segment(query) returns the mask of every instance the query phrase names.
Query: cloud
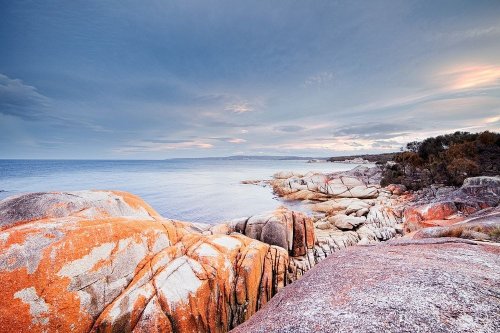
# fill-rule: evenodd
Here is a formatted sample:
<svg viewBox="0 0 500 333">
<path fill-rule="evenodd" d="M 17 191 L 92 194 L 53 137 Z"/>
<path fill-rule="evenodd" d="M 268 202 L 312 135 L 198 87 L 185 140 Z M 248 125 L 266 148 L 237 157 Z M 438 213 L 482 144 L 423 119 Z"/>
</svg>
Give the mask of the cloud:
<svg viewBox="0 0 500 333">
<path fill-rule="evenodd" d="M 233 143 L 238 144 L 239 144 L 247 142 L 247 140 L 239 138 L 230 138 L 230 139 L 225 142 Z"/>
<path fill-rule="evenodd" d="M 485 27 L 478 27 L 470 29 L 460 31 L 442 32 L 433 32 L 431 39 L 437 40 L 441 42 L 453 43 L 460 42 L 471 39 L 475 39 L 484 37 L 488 37 L 500 35 L 500 26 L 496 25 L 493 25 Z"/>
<path fill-rule="evenodd" d="M 323 72 L 309 77 L 304 81 L 304 85 L 307 86 L 315 86 L 322 85 L 332 80 L 334 76 L 333 77 L 333 73 L 324 71 L 326 72 Z"/>
<path fill-rule="evenodd" d="M 354 141 L 346 144 L 348 144 L 348 145 L 356 148 L 359 147 L 363 147 L 363 145 Z"/>
<path fill-rule="evenodd" d="M 280 126 L 274 127 L 274 129 L 275 131 L 291 133 L 298 132 L 305 130 L 306 128 L 302 126 L 292 125 L 283 125 L 285 126 Z"/>
<path fill-rule="evenodd" d="M 479 66 L 460 67 L 442 75 L 444 76 L 450 84 L 449 88 L 453 90 L 458 90 L 497 85 L 500 83 L 500 66 L 477 65 Z"/>
<path fill-rule="evenodd" d="M 229 143 L 233 143 L 237 144 L 246 143 L 247 141 L 247 140 L 239 138 L 227 137 L 212 137 L 208 139 L 211 139 L 216 140 Z"/>
<path fill-rule="evenodd" d="M 418 129 L 411 126 L 406 125 L 402 124 L 384 123 L 370 123 L 366 124 L 346 126 L 346 127 L 339 128 L 334 131 L 333 135 L 342 137 L 344 136 L 354 138 L 381 139 L 388 139 L 401 136 L 408 134 L 407 130 L 408 131 L 412 131 Z"/>
<path fill-rule="evenodd" d="M 249 123 L 243 123 L 230 121 L 223 119 L 220 115 L 216 114 L 209 114 L 205 113 L 205 114 L 200 115 L 196 122 L 193 121 L 189 124 L 193 125 L 197 125 L 198 127 L 209 128 L 213 127 L 218 128 L 216 127 L 225 128 L 246 128 L 260 126 L 260 124 L 255 122 Z"/>
<path fill-rule="evenodd" d="M 225 137 L 212 137 L 208 139 L 215 140 L 230 143 L 243 143 L 247 142 L 247 140 L 239 138 Z"/>
<path fill-rule="evenodd" d="M 498 126 L 498 82 L 500 45 L 494 41 L 500 34 L 498 18 L 499 1 L 485 1 L 472 5 L 468 0 L 459 0 L 453 8 L 431 1 L 424 7 L 407 0 L 394 5 L 388 0 L 381 0 L 385 4 L 328 1 L 306 2 L 237 2 L 224 0 L 219 4 L 184 1 L 177 3 L 155 1 L 150 5 L 128 2 L 121 7 L 118 19 L 114 3 L 89 2 L 83 7 L 77 2 L 59 2 L 55 5 L 27 6 L 18 1 L 6 7 L 2 25 L 9 34 L 0 34 L 0 59 L 6 75 L 0 76 L 0 139 L 3 157 L 30 157 L 32 150 L 25 149 L 18 137 L 28 137 L 35 142 L 51 141 L 53 134 L 62 138 L 58 154 L 47 154 L 44 158 L 109 158 L 113 148 L 145 158 L 212 155 L 223 156 L 237 150 L 249 155 L 261 151 L 269 154 L 284 153 L 287 146 L 298 154 L 309 155 L 309 149 L 325 149 L 325 155 L 340 150 L 369 150 L 376 146 L 397 145 L 388 141 L 411 141 L 413 137 L 450 129 L 480 126 L 491 129 Z M 480 103 L 485 95 L 492 98 Z"/>
<path fill-rule="evenodd" d="M 214 145 L 203 141 L 195 140 L 176 140 L 161 139 L 157 140 L 151 140 L 141 141 L 137 143 L 132 143 L 125 146 L 113 149 L 113 153 L 124 154 L 146 153 L 149 152 L 158 152 L 175 150 L 196 149 L 210 149 L 214 147 Z"/>
<path fill-rule="evenodd" d="M 169 139 L 152 139 L 148 140 L 142 140 L 149 143 L 158 144 L 176 144 L 192 142 L 192 140 L 187 140 Z"/>
<path fill-rule="evenodd" d="M 245 102 L 241 102 L 239 103 L 234 103 L 226 104 L 225 108 L 224 109 L 225 111 L 229 111 L 235 113 L 245 113 L 254 111 L 254 109 L 249 103 Z"/>
<path fill-rule="evenodd" d="M 394 140 L 376 140 L 372 143 L 372 147 L 377 148 L 387 149 L 391 149 L 396 150 L 401 147 L 404 146 L 405 143 Z"/>
<path fill-rule="evenodd" d="M 483 119 L 483 120 L 485 124 L 495 124 L 500 122 L 500 116 L 492 116 L 494 117 L 490 117 Z"/>
<path fill-rule="evenodd" d="M 5 115 L 17 117 L 27 120 L 37 120 L 46 116 L 50 105 L 50 99 L 38 92 L 38 91 L 34 86 L 27 85 L 18 79 L 12 79 L 5 75 L 0 74 L 0 113 Z"/>
</svg>

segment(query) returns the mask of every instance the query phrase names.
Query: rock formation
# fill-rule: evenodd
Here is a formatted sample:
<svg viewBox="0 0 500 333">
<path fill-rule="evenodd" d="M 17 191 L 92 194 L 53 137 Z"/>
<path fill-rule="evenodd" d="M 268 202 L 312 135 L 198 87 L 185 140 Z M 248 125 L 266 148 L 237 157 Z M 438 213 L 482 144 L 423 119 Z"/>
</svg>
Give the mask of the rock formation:
<svg viewBox="0 0 500 333">
<path fill-rule="evenodd" d="M 285 275 L 287 284 L 292 283 L 326 257 L 336 251 L 355 245 L 359 242 L 366 243 L 371 243 L 389 239 L 396 236 L 395 219 L 386 221 L 390 224 L 381 224 L 379 219 L 374 219 L 372 215 L 363 218 L 364 227 L 357 226 L 350 228 L 356 230 L 343 231 L 329 224 L 325 229 L 318 228 L 318 222 L 314 224 L 312 219 L 303 213 L 291 211 L 282 207 L 274 211 L 231 221 L 217 225 L 195 224 L 199 232 L 209 235 L 216 234 L 230 234 L 239 233 L 245 236 L 288 250 L 288 268 Z"/>
<path fill-rule="evenodd" d="M 465 180 L 461 188 L 446 187 L 436 188 L 431 188 L 416 192 L 412 200 L 406 203 L 404 211 L 404 227 L 406 234 L 427 227 L 452 225 L 462 220 L 468 216 L 484 209 L 498 206 L 500 202 L 500 177 L 472 177 Z"/>
<path fill-rule="evenodd" d="M 500 332 L 500 303 L 497 296 L 500 291 L 500 246 L 480 245 L 468 241 L 451 238 L 440 239 L 393 241 L 374 246 L 356 246 L 334 254 L 324 260 L 300 280 L 285 288 L 249 320 L 231 332 L 238 333 L 250 332 L 257 333 L 272 332 L 276 333 L 343 332 Z"/>
<path fill-rule="evenodd" d="M 276 194 L 288 200 L 300 200 L 310 203 L 312 211 L 319 212 L 315 219 L 316 245 L 316 257 L 323 257 L 331 253 L 336 249 L 355 244 L 359 242 L 363 244 L 390 239 L 402 233 L 402 211 L 401 204 L 406 201 L 405 195 L 406 191 L 404 187 L 393 185 L 387 188 L 381 188 L 379 184 L 381 171 L 376 167 L 367 167 L 361 166 L 349 171 L 329 174 L 311 173 L 302 176 L 290 173 L 279 173 L 275 175 L 276 179 L 270 181 Z"/>
<path fill-rule="evenodd" d="M 460 222 L 445 226 L 440 226 L 424 228 L 417 231 L 413 236 L 414 239 L 427 238 L 454 237 L 477 240 L 500 242 L 500 207 L 486 209 L 471 215 L 466 219 Z"/>
<path fill-rule="evenodd" d="M 51 331 L 84 332 L 126 331 L 225 332 L 245 321 L 286 285 L 295 281 L 327 256 L 336 251 L 359 243 L 377 242 L 395 236 L 394 220 L 374 202 L 362 217 L 345 216 L 351 223 L 348 231 L 343 231 L 333 225 L 323 230 L 316 228 L 312 219 L 304 214 L 281 208 L 275 211 L 213 226 L 165 219 L 139 198 L 128 193 L 112 191 L 80 191 L 56 193 L 32 193 L 8 198 L 0 202 L 0 291 L 3 296 L 0 300 L 0 331 Z M 354 214 L 369 207 L 359 202 L 352 201 L 344 208 Z M 353 223 L 353 219 L 361 219 L 363 223 Z"/>
<path fill-rule="evenodd" d="M 475 302 L 489 300 L 490 285 L 498 284 L 498 274 L 488 271 L 498 265 L 498 248 L 476 245 L 468 241 L 426 239 L 441 237 L 457 237 L 483 241 L 498 241 L 500 233 L 500 177 L 479 177 L 467 179 L 461 188 L 437 187 L 414 193 L 399 185 L 379 187 L 379 168 L 359 167 L 347 172 L 326 175 L 311 173 L 300 175 L 290 172 L 279 173 L 270 183 L 277 194 L 287 199 L 302 199 L 315 213 L 312 217 L 285 208 L 215 225 L 183 222 L 164 218 L 138 197 L 125 192 L 109 191 L 87 191 L 52 193 L 33 193 L 10 197 L 0 203 L 0 332 L 53 332 L 226 332 L 247 320 L 285 286 L 293 284 L 249 323 L 236 330 L 264 331 L 275 328 L 284 332 L 322 331 L 330 325 L 335 330 L 365 329 L 371 321 L 375 330 L 400 330 L 403 324 L 394 310 L 400 308 L 413 315 L 407 330 L 418 331 L 417 320 L 423 320 L 423 330 L 475 330 L 481 323 L 488 329 L 497 327 L 486 317 L 481 319 L 483 309 L 498 317 L 498 301 L 480 309 Z M 434 293 L 455 293 L 456 288 L 464 288 L 466 302 L 451 306 L 447 298 L 442 302 L 433 298 Z M 337 251 L 357 245 L 371 245 L 402 236 L 406 230 L 405 240 L 378 247 L 362 247 L 342 253 Z M 476 277 L 487 294 L 473 293 L 474 288 L 464 282 Z M 422 285 L 433 304 L 427 304 L 425 296 L 406 299 Z M 278 317 L 268 312 L 278 306 L 279 299 L 285 300 L 285 312 Z M 460 266 L 458 285 L 453 285 L 449 267 Z M 467 252 L 478 250 L 479 262 Z M 474 269 L 481 270 L 483 263 L 488 268 L 472 276 Z M 425 267 L 412 277 L 410 272 L 418 267 Z M 434 276 L 442 276 L 443 284 L 436 284 Z M 313 318 L 315 313 L 321 313 L 325 320 Z M 483 274 L 492 273 L 488 281 L 483 279 Z M 461 251 L 455 258 L 449 254 L 457 250 Z M 333 255 L 324 265 L 319 262 Z M 464 255 L 465 264 L 457 262 Z M 361 320 L 360 313 L 369 314 Z M 306 273 L 318 265 L 313 273 Z M 393 260 L 387 260 L 389 251 Z"/>
<path fill-rule="evenodd" d="M 315 222 L 317 243 L 327 235 L 342 235 L 351 239 L 350 245 L 358 243 L 363 244 L 389 239 L 404 233 L 409 235 L 418 230 L 431 227 L 449 227 L 451 228 L 433 229 L 420 233 L 418 237 L 433 233 L 450 234 L 450 230 L 454 230 L 451 234 L 461 235 L 461 227 L 454 225 L 470 216 L 482 216 L 488 213 L 487 209 L 498 207 L 500 200 L 500 177 L 477 177 L 467 178 L 461 188 L 437 186 L 410 193 L 404 186 L 392 184 L 382 189 L 379 184 L 381 170 L 377 167 L 358 167 L 349 171 L 329 174 L 309 173 L 303 176 L 290 173 L 277 174 L 281 177 L 270 182 L 276 194 L 288 200 L 301 200 L 311 205 L 311 210 L 319 213 Z M 497 220 L 499 216 L 493 215 L 489 220 Z M 488 235 L 493 227 L 489 225 Z M 355 232 L 342 234 L 342 231 L 346 232 L 351 231 Z M 467 231 L 463 235 L 471 233 Z"/>
<path fill-rule="evenodd" d="M 344 175 L 331 176 L 315 173 L 309 173 L 303 176 L 292 174 L 294 173 L 279 173 L 275 175 L 275 180 L 271 182 L 275 193 L 289 199 L 300 199 L 305 196 L 309 199 L 340 198 L 359 198 L 363 199 L 374 198 L 378 197 L 378 188 L 381 186 L 367 184 L 358 178 Z"/>
<path fill-rule="evenodd" d="M 225 332 L 246 320 L 285 285 L 288 266 L 288 252 L 280 247 L 266 244 L 238 234 L 226 235 L 220 234 L 204 235 L 196 231 L 197 227 L 188 223 L 164 219 L 139 198 L 124 192 L 83 191 L 59 193 L 35 193 L 8 198 L 0 202 L 0 293 L 0 332 L 125 332 L 129 331 L 140 332 Z"/>
</svg>

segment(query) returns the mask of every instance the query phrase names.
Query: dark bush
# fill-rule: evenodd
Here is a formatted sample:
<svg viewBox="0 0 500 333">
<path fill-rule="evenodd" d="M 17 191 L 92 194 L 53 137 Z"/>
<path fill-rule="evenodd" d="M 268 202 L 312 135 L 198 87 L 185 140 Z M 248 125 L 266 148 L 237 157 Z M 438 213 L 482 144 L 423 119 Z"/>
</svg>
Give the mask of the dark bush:
<svg viewBox="0 0 500 333">
<path fill-rule="evenodd" d="M 457 132 L 426 139 L 421 142 L 416 141 L 408 143 L 404 151 L 395 155 L 392 164 L 385 165 L 382 183 L 385 186 L 391 183 L 403 184 L 410 189 L 416 190 L 437 183 L 441 184 L 458 186 L 462 184 L 465 178 L 480 175 L 500 175 L 500 134 L 486 131 L 481 133 Z"/>
</svg>

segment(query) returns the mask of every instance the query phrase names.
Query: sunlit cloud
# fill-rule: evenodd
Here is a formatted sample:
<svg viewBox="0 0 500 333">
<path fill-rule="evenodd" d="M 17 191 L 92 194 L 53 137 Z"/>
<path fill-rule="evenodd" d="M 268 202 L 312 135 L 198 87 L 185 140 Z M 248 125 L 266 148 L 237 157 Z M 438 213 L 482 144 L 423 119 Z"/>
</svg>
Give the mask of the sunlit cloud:
<svg viewBox="0 0 500 333">
<path fill-rule="evenodd" d="M 48 6 L 27 6 L 19 1 L 7 6 L 2 23 L 6 31 L 18 31 L 24 22 L 30 22 L 29 39 L 0 37 L 0 47 L 9 51 L 0 54 L 5 73 L 0 75 L 0 150 L 3 158 L 110 158 L 124 154 L 139 158 L 226 156 L 236 151 L 249 155 L 258 154 L 322 155 L 398 150 L 398 144 L 458 129 L 475 131 L 498 128 L 500 120 L 500 44 L 494 43 L 500 34 L 498 15 L 499 1 L 484 1 L 473 5 L 467 0 L 458 0 L 452 9 L 437 3 L 415 7 L 414 1 L 402 1 L 396 6 L 389 0 L 359 4 L 355 2 L 285 2 L 279 5 L 263 2 L 247 4 L 224 0 L 217 4 L 173 5 L 172 10 L 158 11 L 155 6 L 127 2 L 117 19 L 115 5 L 89 2 L 84 12 L 73 2 L 62 2 L 56 12 Z M 38 42 L 55 31 L 65 31 L 51 48 Z M 198 20 L 209 11 L 211 20 Z M 86 36 L 75 44 L 73 36 Z M 57 152 L 45 150 L 59 145 Z M 35 150 L 30 142 L 40 143 Z M 123 19 L 134 24 L 123 25 Z M 297 17 L 305 18 L 298 25 Z"/>
<path fill-rule="evenodd" d="M 232 138 L 230 139 L 226 142 L 232 143 L 239 144 L 247 142 L 247 140 L 239 138 Z"/>
<path fill-rule="evenodd" d="M 500 116 L 496 116 L 494 117 L 489 117 L 484 119 L 484 123 L 489 124 L 500 122 Z"/>
<path fill-rule="evenodd" d="M 496 85 L 500 83 L 500 66 L 494 66 L 478 65 L 480 66 L 475 66 L 460 68 L 449 72 L 444 74 L 444 75 L 448 77 L 450 84 L 450 89 L 455 90 L 468 89 L 472 88 L 489 86 Z"/>
</svg>

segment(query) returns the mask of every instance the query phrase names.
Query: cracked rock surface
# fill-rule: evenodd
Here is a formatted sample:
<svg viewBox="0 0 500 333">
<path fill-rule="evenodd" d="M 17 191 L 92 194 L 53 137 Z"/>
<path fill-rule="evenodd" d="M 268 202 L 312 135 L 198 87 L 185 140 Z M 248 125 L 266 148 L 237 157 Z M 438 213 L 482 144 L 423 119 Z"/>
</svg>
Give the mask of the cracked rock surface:
<svg viewBox="0 0 500 333">
<path fill-rule="evenodd" d="M 500 246 L 482 245 L 454 238 L 437 239 L 393 241 L 373 246 L 356 246 L 333 254 L 320 263 L 300 280 L 285 288 L 249 320 L 232 331 L 236 333 L 251 332 L 255 333 L 274 332 L 292 333 L 325 332 L 498 332 L 500 328 L 500 269 Z"/>
<path fill-rule="evenodd" d="M 222 234 L 204 235 L 192 224 L 163 218 L 142 200 L 128 193 L 105 191 L 81 191 L 73 192 L 29 194 L 8 198 L 0 202 L 0 283 L 0 332 L 225 332 L 246 320 L 285 285 L 288 266 L 288 251 L 280 247 L 264 243 L 236 233 L 229 235 Z"/>
</svg>

